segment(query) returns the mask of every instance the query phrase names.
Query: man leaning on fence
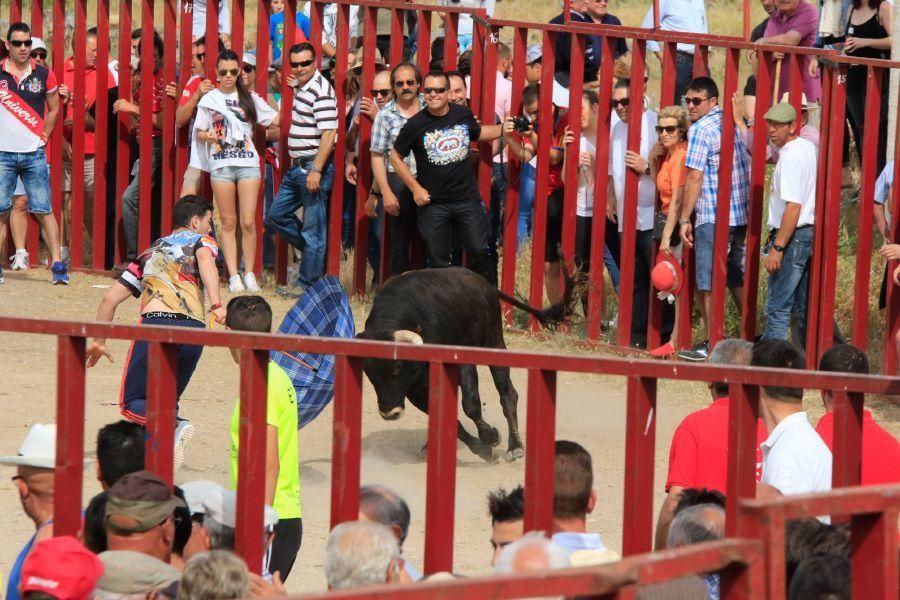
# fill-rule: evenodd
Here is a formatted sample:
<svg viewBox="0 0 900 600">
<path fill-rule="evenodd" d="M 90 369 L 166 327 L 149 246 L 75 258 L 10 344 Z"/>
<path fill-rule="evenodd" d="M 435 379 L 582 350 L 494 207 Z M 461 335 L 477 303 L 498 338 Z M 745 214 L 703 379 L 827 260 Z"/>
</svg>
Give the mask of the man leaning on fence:
<svg viewBox="0 0 900 600">
<path fill-rule="evenodd" d="M 279 294 L 297 298 L 324 273 L 325 267 L 327 230 L 326 199 L 333 185 L 334 169 L 331 154 L 334 147 L 338 125 L 335 92 L 331 84 L 316 68 L 316 50 L 308 43 L 300 43 L 291 47 L 288 54 L 292 70 L 287 82 L 295 89 L 288 147 L 291 162 L 268 214 L 266 225 L 271 231 L 280 235 L 302 253 L 299 268 L 298 282 L 278 289 Z M 303 207 L 302 222 L 294 213 Z"/>
</svg>

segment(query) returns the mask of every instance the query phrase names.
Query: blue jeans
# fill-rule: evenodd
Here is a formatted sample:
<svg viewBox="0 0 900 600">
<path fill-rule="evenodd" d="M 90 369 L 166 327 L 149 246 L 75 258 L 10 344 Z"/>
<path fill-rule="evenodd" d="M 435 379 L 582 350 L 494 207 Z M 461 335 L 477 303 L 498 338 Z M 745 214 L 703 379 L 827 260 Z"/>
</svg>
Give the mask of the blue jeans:
<svg viewBox="0 0 900 600">
<path fill-rule="evenodd" d="M 309 171 L 298 166 L 292 167 L 284 176 L 266 221 L 266 228 L 284 237 L 286 241 L 302 252 L 299 270 L 299 284 L 304 287 L 308 287 L 322 276 L 325 268 L 327 229 L 326 200 L 334 179 L 334 167 L 330 161 L 323 171 L 318 192 L 312 193 L 306 189 L 306 181 Z M 304 209 L 302 222 L 294 213 L 301 205 Z"/>
<path fill-rule="evenodd" d="M 517 249 L 520 249 L 528 237 L 534 202 L 536 169 L 531 165 L 527 163 L 521 165 L 519 186 L 520 190 L 518 213 L 517 217 L 518 221 L 517 232 Z"/>
<path fill-rule="evenodd" d="M 714 253 L 715 223 L 707 222 L 695 227 L 694 232 L 695 262 L 695 274 L 697 290 L 707 292 L 712 290 L 712 275 L 714 260 Z M 728 289 L 741 288 L 744 283 L 745 242 L 746 234 L 746 225 L 729 227 L 726 270 L 726 281 Z"/>
<path fill-rule="evenodd" d="M 12 206 L 12 198 L 17 186 L 17 182 L 20 178 L 24 186 L 28 201 L 28 211 L 33 214 L 48 214 L 52 212 L 48 165 L 44 147 L 29 153 L 0 152 L 0 215 L 9 212 Z"/>
<path fill-rule="evenodd" d="M 789 332 L 792 312 L 796 312 L 801 338 L 799 347 L 805 342 L 808 281 L 808 268 L 812 252 L 814 227 L 805 227 L 795 231 L 784 251 L 780 269 L 769 275 L 765 307 L 767 322 L 763 339 L 777 339 L 786 340 Z"/>
</svg>

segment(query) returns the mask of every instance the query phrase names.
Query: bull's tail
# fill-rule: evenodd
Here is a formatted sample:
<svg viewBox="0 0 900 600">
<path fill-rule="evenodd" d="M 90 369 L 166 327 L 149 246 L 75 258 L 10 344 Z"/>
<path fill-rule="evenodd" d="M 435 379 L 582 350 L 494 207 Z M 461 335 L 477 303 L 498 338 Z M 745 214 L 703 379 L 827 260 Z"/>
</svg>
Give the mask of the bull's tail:
<svg viewBox="0 0 900 600">
<path fill-rule="evenodd" d="M 575 299 L 575 277 L 570 273 L 560 251 L 560 259 L 565 285 L 563 299 L 559 302 L 545 309 L 537 309 L 515 297 L 498 290 L 499 298 L 515 307 L 528 313 L 538 320 L 542 327 L 555 327 L 567 321 L 574 311 Z"/>
</svg>

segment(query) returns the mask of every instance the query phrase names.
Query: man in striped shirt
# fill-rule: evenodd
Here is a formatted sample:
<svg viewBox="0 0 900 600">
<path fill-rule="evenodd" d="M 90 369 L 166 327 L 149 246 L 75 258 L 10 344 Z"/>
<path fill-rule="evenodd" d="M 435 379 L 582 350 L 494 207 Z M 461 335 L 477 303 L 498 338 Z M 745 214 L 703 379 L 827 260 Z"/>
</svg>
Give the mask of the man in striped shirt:
<svg viewBox="0 0 900 600">
<path fill-rule="evenodd" d="M 288 144 L 291 166 L 284 176 L 277 195 L 269 211 L 266 225 L 269 230 L 282 236 L 293 246 L 302 252 L 297 283 L 277 289 L 282 296 L 297 297 L 323 275 L 325 265 L 327 225 L 326 212 L 326 198 L 333 185 L 334 171 L 331 155 L 335 142 L 338 124 L 335 92 L 330 82 L 317 70 L 315 50 L 311 44 L 304 42 L 291 47 L 288 54 L 292 69 L 287 81 L 295 90 Z M 303 206 L 303 221 L 299 220 L 294 212 Z"/>
</svg>

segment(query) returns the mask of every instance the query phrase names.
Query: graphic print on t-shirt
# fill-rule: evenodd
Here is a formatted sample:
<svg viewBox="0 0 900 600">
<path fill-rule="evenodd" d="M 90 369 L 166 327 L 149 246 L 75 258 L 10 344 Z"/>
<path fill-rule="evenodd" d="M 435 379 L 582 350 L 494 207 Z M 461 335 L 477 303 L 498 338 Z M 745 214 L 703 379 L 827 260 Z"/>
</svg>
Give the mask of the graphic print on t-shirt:
<svg viewBox="0 0 900 600">
<path fill-rule="evenodd" d="M 218 139 L 213 145 L 213 153 L 211 157 L 214 160 L 222 160 L 240 158 L 251 158 L 256 155 L 250 147 L 251 141 L 244 136 L 244 140 L 235 146 L 225 141 L 228 136 L 228 123 L 224 116 L 220 113 L 211 110 L 212 122 L 212 128 Z M 247 122 L 246 115 L 236 100 L 226 98 L 225 103 L 238 119 L 245 123 Z M 243 134 L 239 133 L 235 137 L 239 137 Z"/>
<path fill-rule="evenodd" d="M 436 165 L 447 165 L 467 160 L 469 155 L 470 136 L 468 127 L 464 124 L 457 124 L 450 127 L 426 132 L 423 137 L 423 145 L 426 151 L 429 161 Z"/>
</svg>

